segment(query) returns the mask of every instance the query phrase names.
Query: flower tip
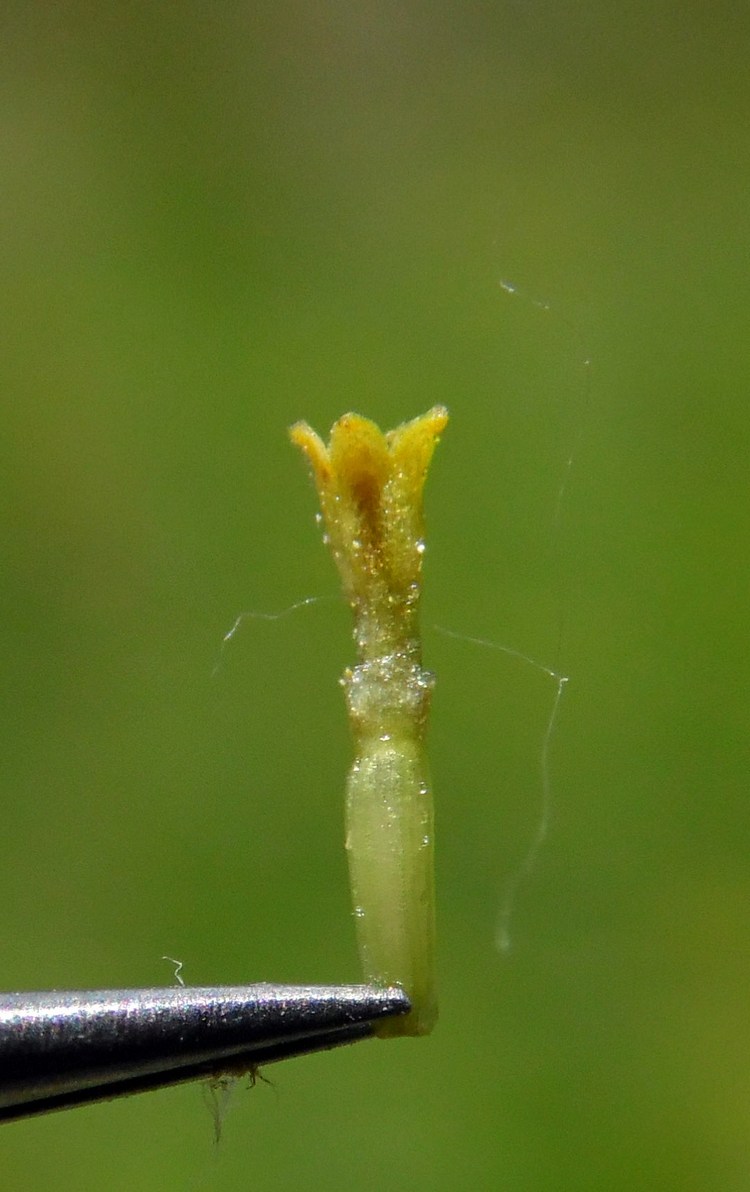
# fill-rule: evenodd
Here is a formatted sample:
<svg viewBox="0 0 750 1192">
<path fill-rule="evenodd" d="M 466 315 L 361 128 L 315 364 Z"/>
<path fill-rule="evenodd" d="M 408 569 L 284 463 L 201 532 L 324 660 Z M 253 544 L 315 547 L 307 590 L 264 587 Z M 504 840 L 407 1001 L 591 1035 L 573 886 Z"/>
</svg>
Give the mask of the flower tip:
<svg viewBox="0 0 750 1192">
<path fill-rule="evenodd" d="M 289 435 L 291 442 L 301 449 L 306 456 L 313 469 L 316 479 L 323 482 L 330 477 L 330 462 L 327 448 L 320 437 L 309 424 L 300 420 L 289 428 Z"/>
<path fill-rule="evenodd" d="M 389 467 L 386 439 L 379 427 L 372 421 L 354 413 L 346 413 L 331 428 L 329 451 L 332 470 L 336 476 L 342 491 L 354 494 L 363 505 L 377 503 L 379 492 L 386 479 Z"/>
<path fill-rule="evenodd" d="M 436 405 L 423 417 L 430 421 L 432 425 L 433 433 L 437 435 L 441 433 L 449 421 L 449 413 L 447 407 L 440 405 Z"/>
</svg>

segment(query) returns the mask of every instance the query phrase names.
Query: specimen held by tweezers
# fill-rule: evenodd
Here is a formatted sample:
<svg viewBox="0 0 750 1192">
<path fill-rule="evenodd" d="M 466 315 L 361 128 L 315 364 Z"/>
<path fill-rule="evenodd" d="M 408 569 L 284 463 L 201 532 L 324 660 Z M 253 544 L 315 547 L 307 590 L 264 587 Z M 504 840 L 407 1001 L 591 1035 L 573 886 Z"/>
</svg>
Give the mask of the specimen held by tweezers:
<svg viewBox="0 0 750 1192">
<path fill-rule="evenodd" d="M 383 986 L 400 985 L 411 999 L 412 1013 L 377 1026 L 380 1035 L 429 1034 L 437 1017 L 434 971 L 434 835 L 432 795 L 425 751 L 425 732 L 434 677 L 424 669 L 418 619 L 423 555 L 423 488 L 435 445 L 449 418 L 446 409 L 437 405 L 424 415 L 384 433 L 370 420 L 349 412 L 333 424 L 328 445 L 303 421 L 290 429 L 291 440 L 306 454 L 312 468 L 328 542 L 353 614 L 358 661 L 342 677 L 355 750 L 346 790 L 346 844 L 360 957 L 366 980 Z"/>
</svg>

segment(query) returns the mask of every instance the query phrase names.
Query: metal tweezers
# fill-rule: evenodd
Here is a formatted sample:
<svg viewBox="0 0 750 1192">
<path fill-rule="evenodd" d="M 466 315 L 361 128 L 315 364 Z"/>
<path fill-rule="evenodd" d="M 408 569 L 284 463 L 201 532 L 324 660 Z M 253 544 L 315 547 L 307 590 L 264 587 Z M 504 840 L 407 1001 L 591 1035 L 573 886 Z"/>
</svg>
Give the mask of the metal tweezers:
<svg viewBox="0 0 750 1192">
<path fill-rule="evenodd" d="M 255 1073 L 259 1065 L 335 1047 L 371 1036 L 377 1020 L 410 1012 L 409 999 L 401 989 L 366 986 L 295 986 L 261 984 L 245 986 L 192 987 L 60 992 L 0 993 L 0 1123 L 193 1080 Z"/>
</svg>

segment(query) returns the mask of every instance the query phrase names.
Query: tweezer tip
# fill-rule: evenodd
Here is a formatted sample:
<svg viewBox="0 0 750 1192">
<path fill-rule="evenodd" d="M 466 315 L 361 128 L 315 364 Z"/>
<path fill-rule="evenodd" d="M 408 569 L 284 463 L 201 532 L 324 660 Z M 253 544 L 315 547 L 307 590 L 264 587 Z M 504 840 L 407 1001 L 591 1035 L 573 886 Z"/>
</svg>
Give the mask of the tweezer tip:
<svg viewBox="0 0 750 1192">
<path fill-rule="evenodd" d="M 410 1012 L 410 1001 L 402 989 L 365 986 L 292 986 L 262 985 L 0 994 L 0 1121 L 210 1076 L 255 1069 L 260 1064 L 334 1047 L 372 1035 L 373 1021 Z"/>
</svg>

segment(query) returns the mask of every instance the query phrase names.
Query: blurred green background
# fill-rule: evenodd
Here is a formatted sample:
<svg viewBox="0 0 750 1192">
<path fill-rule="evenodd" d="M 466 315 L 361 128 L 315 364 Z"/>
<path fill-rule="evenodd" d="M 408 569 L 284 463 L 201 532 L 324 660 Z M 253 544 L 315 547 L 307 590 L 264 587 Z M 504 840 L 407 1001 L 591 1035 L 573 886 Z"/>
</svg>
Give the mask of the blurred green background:
<svg viewBox="0 0 750 1192">
<path fill-rule="evenodd" d="M 273 623 L 245 621 L 212 677 L 222 637 L 241 610 L 271 611 L 338 588 L 314 523 L 315 497 L 285 427 L 303 417 L 322 431 L 351 407 L 389 426 L 443 401 L 452 415 L 429 480 L 425 660 L 438 674 L 430 743 L 437 799 L 441 1022 L 431 1039 L 369 1044 L 268 1069 L 275 1086 L 235 1093 L 218 1152 L 198 1086 L 4 1127 L 3 1187 L 89 1190 L 238 1188 L 595 1190 L 750 1189 L 747 602 L 750 252 L 749 8 L 735 4 L 322 3 L 49 4 L 6 3 L 0 18 L 3 434 L 2 984 L 6 989 L 171 984 L 173 955 L 188 983 L 358 980 L 342 840 L 342 795 L 351 748 L 337 676 L 352 658 L 348 610 L 336 599 Z M 550 753 L 550 836 L 517 898 L 508 957 L 493 944 L 499 905 L 539 820 L 539 758 L 555 684 L 502 654 L 429 633 L 434 623 L 518 649 L 571 676 Z"/>
</svg>

